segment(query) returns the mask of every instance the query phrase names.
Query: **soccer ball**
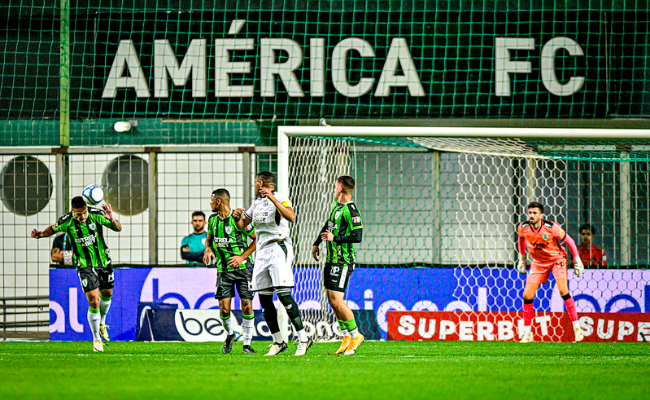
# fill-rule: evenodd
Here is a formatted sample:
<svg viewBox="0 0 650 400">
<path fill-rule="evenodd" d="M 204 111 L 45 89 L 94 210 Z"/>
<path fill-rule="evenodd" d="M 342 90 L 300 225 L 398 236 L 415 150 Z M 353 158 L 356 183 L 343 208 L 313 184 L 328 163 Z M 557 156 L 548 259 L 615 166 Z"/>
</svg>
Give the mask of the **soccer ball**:
<svg viewBox="0 0 650 400">
<path fill-rule="evenodd" d="M 96 205 L 102 202 L 104 197 L 104 191 L 99 185 L 91 184 L 84 188 L 82 192 L 82 196 L 85 202 L 89 205 Z"/>
</svg>

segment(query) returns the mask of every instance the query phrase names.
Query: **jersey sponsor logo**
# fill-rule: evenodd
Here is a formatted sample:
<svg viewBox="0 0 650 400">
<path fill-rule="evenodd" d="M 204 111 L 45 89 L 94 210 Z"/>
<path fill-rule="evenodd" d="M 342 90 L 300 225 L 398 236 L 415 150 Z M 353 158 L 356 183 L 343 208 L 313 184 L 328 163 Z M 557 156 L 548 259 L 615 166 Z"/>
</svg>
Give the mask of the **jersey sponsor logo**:
<svg viewBox="0 0 650 400">
<path fill-rule="evenodd" d="M 235 241 L 231 238 L 225 238 L 215 237 L 214 240 L 215 245 L 218 247 L 228 247 L 229 245 L 230 244 L 234 242 Z"/>
<path fill-rule="evenodd" d="M 357 216 L 358 217 L 353 217 L 352 219 L 352 223 L 355 224 L 360 224 L 361 222 L 361 218 Z"/>
<path fill-rule="evenodd" d="M 558 236 L 561 236 L 565 233 L 563 229 L 560 229 L 558 234 L 560 235 Z"/>
<path fill-rule="evenodd" d="M 82 245 L 88 246 L 92 245 L 96 243 L 96 238 L 99 234 L 95 232 L 95 233 L 89 236 L 87 236 L 75 239 L 75 242 Z"/>
<path fill-rule="evenodd" d="M 533 245 L 534 249 L 538 251 L 542 250 L 546 247 L 546 243 L 534 243 Z"/>
<path fill-rule="evenodd" d="M 332 265 L 330 274 L 334 276 L 338 276 L 341 269 L 341 268 L 337 266 L 333 266 Z"/>
<path fill-rule="evenodd" d="M 549 221 L 545 221 L 544 224 L 544 226 L 551 228 L 552 228 L 553 224 L 553 223 Z"/>
<path fill-rule="evenodd" d="M 338 227 L 336 223 L 329 221 L 328 220 L 328 225 L 327 229 L 329 232 L 333 232 L 334 230 L 338 229 Z"/>
<path fill-rule="evenodd" d="M 266 223 L 271 213 L 270 211 L 256 211 L 253 216 L 252 224 L 261 224 Z"/>
</svg>

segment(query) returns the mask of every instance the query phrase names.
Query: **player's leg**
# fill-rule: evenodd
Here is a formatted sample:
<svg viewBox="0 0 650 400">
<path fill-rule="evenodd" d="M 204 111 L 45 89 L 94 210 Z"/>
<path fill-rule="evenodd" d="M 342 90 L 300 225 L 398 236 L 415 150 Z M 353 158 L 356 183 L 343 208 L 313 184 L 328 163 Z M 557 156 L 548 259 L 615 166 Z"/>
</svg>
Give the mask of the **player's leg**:
<svg viewBox="0 0 650 400">
<path fill-rule="evenodd" d="M 254 293 L 252 290 L 252 273 L 251 269 L 247 268 L 246 269 L 238 271 L 237 290 L 239 294 L 241 302 L 243 320 L 242 325 L 243 336 L 244 340 L 243 349 L 244 354 L 258 354 L 252 347 L 251 348 L 254 324 L 254 313 L 252 303 Z"/>
<path fill-rule="evenodd" d="M 106 317 L 111 306 L 114 283 L 114 272 L 111 266 L 106 268 L 100 268 L 96 269 L 99 278 L 100 300 L 99 308 L 100 310 L 100 337 L 106 342 L 110 341 L 108 330 L 109 327 L 106 323 Z"/>
<path fill-rule="evenodd" d="M 87 318 L 93 337 L 93 350 L 97 352 L 103 352 L 103 345 L 99 334 L 100 322 L 100 315 L 99 280 L 96 273 L 90 268 L 80 268 L 78 272 L 82 288 L 87 298 L 89 304 L 89 308 L 87 314 Z"/>
<path fill-rule="evenodd" d="M 277 318 L 277 311 L 273 302 L 273 290 L 266 289 L 259 292 L 259 298 L 265 320 L 273 339 L 273 343 L 269 351 L 266 355 L 269 356 L 273 356 L 278 354 L 287 350 L 288 346 L 283 340 L 280 331 Z"/>
<path fill-rule="evenodd" d="M 283 305 L 291 322 L 295 329 L 299 342 L 295 355 L 300 356 L 304 355 L 314 342 L 308 338 L 303 325 L 298 306 L 291 294 L 291 291 L 295 284 L 292 267 L 294 257 L 292 243 L 289 240 L 278 242 L 276 246 L 269 247 L 273 252 L 269 270 L 278 299 Z"/>
<path fill-rule="evenodd" d="M 545 283 L 548 279 L 550 268 L 535 262 L 531 266 L 530 273 L 526 281 L 526 284 L 523 295 L 523 312 L 524 326 L 521 335 L 521 343 L 533 342 L 532 329 L 532 321 L 534 314 L 533 300 L 540 284 Z"/>
<path fill-rule="evenodd" d="M 365 339 L 358 331 L 354 315 L 344 299 L 344 295 L 351 275 L 354 269 L 354 266 L 340 265 L 332 265 L 328 264 L 325 268 L 324 282 L 328 300 L 336 316 L 343 335 L 343 340 L 336 354 L 344 353 L 347 355 L 351 355 L 355 353 L 358 347 Z"/>
<path fill-rule="evenodd" d="M 232 350 L 232 346 L 236 337 L 233 327 L 233 323 L 231 315 L 231 305 L 232 297 L 234 297 L 234 286 L 232 281 L 228 279 L 228 275 L 222 272 L 217 274 L 217 288 L 215 294 L 215 298 L 219 301 L 220 315 L 224 329 L 226 332 L 227 336 L 223 346 L 222 351 L 225 354 L 229 354 Z"/>
<path fill-rule="evenodd" d="M 584 339 L 584 334 L 580 326 L 575 302 L 570 293 L 568 285 L 567 272 L 567 263 L 565 259 L 560 263 L 556 264 L 553 270 L 553 274 L 556 280 L 558 289 L 564 301 L 567 312 L 572 322 L 574 334 L 574 339 L 577 343 Z"/>
</svg>

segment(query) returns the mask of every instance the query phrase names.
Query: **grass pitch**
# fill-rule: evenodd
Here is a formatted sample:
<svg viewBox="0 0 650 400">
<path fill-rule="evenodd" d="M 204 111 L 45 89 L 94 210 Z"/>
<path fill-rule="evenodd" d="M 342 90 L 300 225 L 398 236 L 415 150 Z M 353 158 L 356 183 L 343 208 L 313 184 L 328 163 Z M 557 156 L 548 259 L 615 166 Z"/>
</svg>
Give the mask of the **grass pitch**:
<svg viewBox="0 0 650 400">
<path fill-rule="evenodd" d="M 365 342 L 356 355 L 349 357 L 327 355 L 339 348 L 336 343 L 317 343 L 305 357 L 294 357 L 295 345 L 289 347 L 289 352 L 273 357 L 242 355 L 240 342 L 236 343 L 231 355 L 222 355 L 220 343 L 166 343 L 118 342 L 107 345 L 104 353 L 92 353 L 92 342 L 0 343 L 0 399 L 143 399 L 194 398 L 259 400 L 268 398 L 295 399 L 478 399 L 646 399 L 650 397 L 650 344 L 593 343 L 577 344 L 474 342 Z M 266 352 L 269 342 L 254 342 L 253 347 L 260 353 Z"/>
</svg>

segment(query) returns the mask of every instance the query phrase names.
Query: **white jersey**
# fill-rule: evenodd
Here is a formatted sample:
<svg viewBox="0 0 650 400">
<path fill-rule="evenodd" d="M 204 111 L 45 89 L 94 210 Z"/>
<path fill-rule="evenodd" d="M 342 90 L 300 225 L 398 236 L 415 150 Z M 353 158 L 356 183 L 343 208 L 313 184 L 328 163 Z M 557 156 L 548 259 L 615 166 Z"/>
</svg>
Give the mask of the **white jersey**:
<svg viewBox="0 0 650 400">
<path fill-rule="evenodd" d="M 254 227 L 257 238 L 257 248 L 261 250 L 269 241 L 289 239 L 290 232 L 288 220 L 283 218 L 272 201 L 268 198 L 258 197 L 247 211 L 245 211 L 244 216 L 249 219 Z M 284 206 L 288 208 L 292 208 L 292 204 L 288 197 L 281 193 L 273 192 L 274 197 Z"/>
</svg>

